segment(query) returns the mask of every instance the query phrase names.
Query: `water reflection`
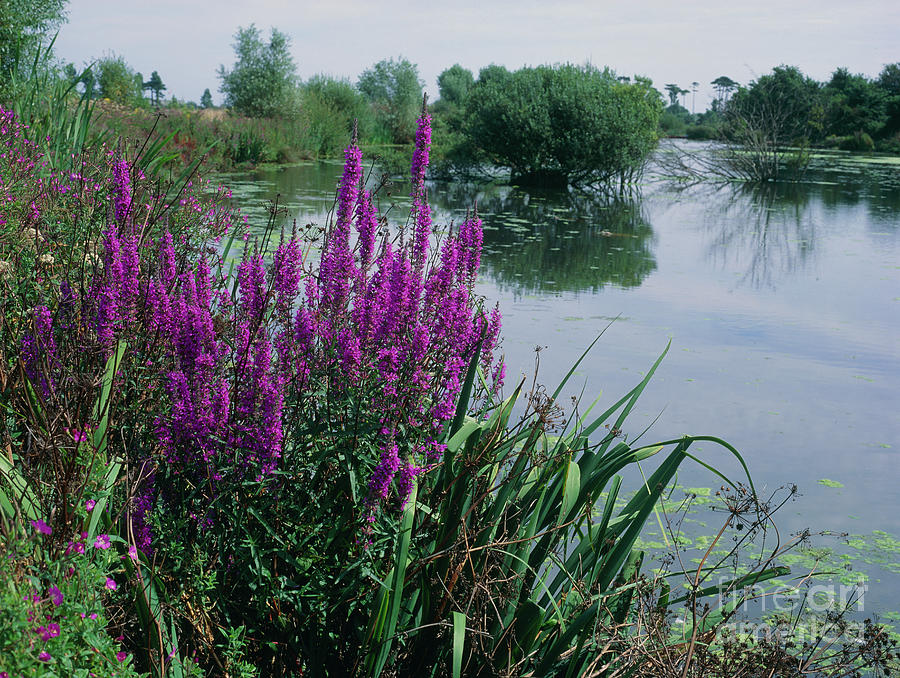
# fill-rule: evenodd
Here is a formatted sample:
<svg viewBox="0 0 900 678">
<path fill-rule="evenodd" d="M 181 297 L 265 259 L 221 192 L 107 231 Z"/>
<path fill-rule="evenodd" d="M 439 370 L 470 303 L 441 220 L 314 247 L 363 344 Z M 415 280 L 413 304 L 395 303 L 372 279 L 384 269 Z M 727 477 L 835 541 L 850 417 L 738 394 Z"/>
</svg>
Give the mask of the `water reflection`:
<svg viewBox="0 0 900 678">
<path fill-rule="evenodd" d="M 653 253 L 654 233 L 640 199 L 617 200 L 571 192 L 549 192 L 527 191 L 507 186 L 475 187 L 458 185 L 437 186 L 431 195 L 439 207 L 452 212 L 476 203 L 484 225 L 484 244 L 482 270 L 502 290 L 509 290 L 517 294 L 576 292 L 596 292 L 608 284 L 624 288 L 637 286 L 657 268 Z"/>
<path fill-rule="evenodd" d="M 794 273 L 808 264 L 814 253 L 816 234 L 816 224 L 809 210 L 809 192 L 806 187 L 796 184 L 768 184 L 753 186 L 727 184 L 723 185 L 691 188 L 690 200 L 702 200 L 708 207 L 704 226 L 712 236 L 707 249 L 707 258 L 717 266 L 736 270 L 739 285 L 747 284 L 755 288 L 768 287 L 774 288 L 782 277 Z"/>
</svg>

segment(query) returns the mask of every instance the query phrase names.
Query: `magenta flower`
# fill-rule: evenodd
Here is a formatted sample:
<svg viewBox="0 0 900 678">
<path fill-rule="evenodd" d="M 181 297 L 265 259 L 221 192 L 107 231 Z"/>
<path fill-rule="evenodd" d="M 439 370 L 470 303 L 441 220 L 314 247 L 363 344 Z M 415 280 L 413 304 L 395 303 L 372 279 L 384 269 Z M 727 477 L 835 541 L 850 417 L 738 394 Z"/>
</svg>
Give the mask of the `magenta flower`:
<svg viewBox="0 0 900 678">
<path fill-rule="evenodd" d="M 47 635 L 51 638 L 57 637 L 60 635 L 61 631 L 59 624 L 55 623 L 50 623 L 47 627 Z"/>
<path fill-rule="evenodd" d="M 38 521 L 30 521 L 31 525 L 32 525 L 36 532 L 46 535 L 52 535 L 52 528 L 48 525 L 41 519 L 36 520 Z"/>
<path fill-rule="evenodd" d="M 85 502 L 85 507 L 87 512 L 91 512 L 94 507 L 96 503 L 96 501 L 92 499 L 90 499 Z"/>
<path fill-rule="evenodd" d="M 54 606 L 58 606 L 62 604 L 64 597 L 60 590 L 54 585 L 50 587 L 48 593 L 51 600 Z"/>
<path fill-rule="evenodd" d="M 39 654 L 38 659 L 43 662 L 49 662 L 52 658 L 52 657 L 47 651 L 43 651 Z"/>
<path fill-rule="evenodd" d="M 122 662 L 123 662 L 127 659 L 128 655 L 125 651 L 119 651 L 121 652 L 117 652 L 116 657 L 117 661 Z"/>
<path fill-rule="evenodd" d="M 94 548 L 104 550 L 108 549 L 110 546 L 110 539 L 108 535 L 104 534 L 99 534 L 94 543 Z"/>
<path fill-rule="evenodd" d="M 110 590 L 115 591 L 117 588 L 117 583 L 111 578 L 107 577 L 106 580 L 105 587 Z"/>
</svg>

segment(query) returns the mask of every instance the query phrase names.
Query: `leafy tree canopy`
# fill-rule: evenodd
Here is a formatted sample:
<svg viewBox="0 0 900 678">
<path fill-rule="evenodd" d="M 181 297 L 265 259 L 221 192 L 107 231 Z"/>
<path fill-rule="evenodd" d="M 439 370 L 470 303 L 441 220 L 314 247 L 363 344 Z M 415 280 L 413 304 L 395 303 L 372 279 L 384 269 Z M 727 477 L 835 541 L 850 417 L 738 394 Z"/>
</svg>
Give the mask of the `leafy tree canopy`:
<svg viewBox="0 0 900 678">
<path fill-rule="evenodd" d="M 826 114 L 826 125 L 828 133 L 841 136 L 863 133 L 875 136 L 888 119 L 887 109 L 888 96 L 884 89 L 878 85 L 878 81 L 871 81 L 862 74 L 851 74 L 847 68 L 836 69 L 824 90 L 828 99 Z"/>
<path fill-rule="evenodd" d="M 48 43 L 53 34 L 64 23 L 67 0 L 0 0 L 0 89 L 6 86 L 12 76 L 21 76 L 25 75 L 42 43 Z"/>
<path fill-rule="evenodd" d="M 467 99 L 467 136 L 494 165 L 510 168 L 513 182 L 551 185 L 623 182 L 640 170 L 649 154 L 656 147 L 659 117 L 663 106 L 661 98 L 648 78 L 636 78 L 634 83 L 619 81 L 611 70 L 567 65 L 524 68 L 514 72 L 494 65 L 482 70 Z"/>
<path fill-rule="evenodd" d="M 205 109 L 213 107 L 213 102 L 210 90 L 206 88 L 203 93 L 200 99 L 200 106 Z"/>
<path fill-rule="evenodd" d="M 474 77 L 471 71 L 462 67 L 458 64 L 454 64 L 453 66 L 447 69 L 440 74 L 437 79 L 440 99 L 438 100 L 450 105 L 460 106 L 463 104 L 468 93 L 474 84 Z"/>
<path fill-rule="evenodd" d="M 103 97 L 124 105 L 134 105 L 143 101 L 143 78 L 140 73 L 135 72 L 122 56 L 112 54 L 97 60 L 92 70 L 95 74 L 95 86 L 99 87 L 99 94 Z"/>
<path fill-rule="evenodd" d="M 394 143 L 406 143 L 411 141 L 415 135 L 416 120 L 422 104 L 424 83 L 419 77 L 417 66 L 401 56 L 396 61 L 392 59 L 379 61 L 360 75 L 357 84 L 358 89 L 369 101 L 374 109 L 376 118 Z"/>
<path fill-rule="evenodd" d="M 220 90 L 225 96 L 225 105 L 244 115 L 252 117 L 288 117 L 296 113 L 297 80 L 296 66 L 290 53 L 290 37 L 272 27 L 268 43 L 264 42 L 257 27 L 253 23 L 247 28 L 239 27 L 234 37 L 235 63 L 231 71 L 220 65 L 218 73 L 221 83 Z"/>
<path fill-rule="evenodd" d="M 302 96 L 302 113 L 312 141 L 315 152 L 332 155 L 337 154 L 346 146 L 355 122 L 361 139 L 370 139 L 374 132 L 376 125 L 374 115 L 368 101 L 349 80 L 320 74 L 310 78 L 303 87 Z"/>
<path fill-rule="evenodd" d="M 160 94 L 167 89 L 157 71 L 154 70 L 149 80 L 143 83 L 143 89 L 151 91 L 151 95 L 156 104 L 158 104 L 160 99 Z"/>
<path fill-rule="evenodd" d="M 746 88 L 739 89 L 728 103 L 726 113 L 734 128 L 742 134 L 748 131 L 765 135 L 772 144 L 787 144 L 820 138 L 823 133 L 824 107 L 825 103 L 821 87 L 819 83 L 805 75 L 797 67 L 782 65 L 774 68 L 771 74 L 761 76 Z"/>
</svg>

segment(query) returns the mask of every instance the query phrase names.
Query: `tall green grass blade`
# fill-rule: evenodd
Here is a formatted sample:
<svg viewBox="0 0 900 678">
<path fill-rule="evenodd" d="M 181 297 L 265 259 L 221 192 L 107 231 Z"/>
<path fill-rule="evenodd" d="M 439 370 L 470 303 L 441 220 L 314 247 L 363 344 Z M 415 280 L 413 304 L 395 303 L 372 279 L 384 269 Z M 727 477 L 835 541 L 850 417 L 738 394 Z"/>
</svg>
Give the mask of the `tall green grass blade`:
<svg viewBox="0 0 900 678">
<path fill-rule="evenodd" d="M 88 530 L 88 541 L 92 540 L 97 533 L 97 527 L 102 517 L 105 527 L 109 527 L 110 523 L 109 517 L 105 510 L 112 490 L 118 478 L 122 465 L 122 461 L 116 461 L 109 464 L 104 478 L 104 482 L 91 515 Z"/>
<path fill-rule="evenodd" d="M 403 513 L 400 529 L 399 540 L 395 556 L 394 573 L 383 636 L 379 639 L 380 643 L 371 672 L 373 678 L 379 678 L 386 664 L 390 654 L 401 608 L 405 577 L 408 564 L 408 556 L 417 498 L 417 485 L 414 480 L 412 490 Z"/>
<path fill-rule="evenodd" d="M 453 678 L 460 678 L 461 674 L 465 639 L 465 629 L 466 617 L 462 612 L 452 611 L 453 638 L 452 643 L 452 672 Z"/>
<path fill-rule="evenodd" d="M 94 411 L 94 419 L 97 423 L 93 436 L 93 443 L 101 460 L 105 460 L 105 454 L 111 402 L 112 385 L 117 371 L 122 362 L 127 345 L 123 339 L 117 343 L 116 349 L 107 361 L 101 383 L 101 392 L 95 404 Z"/>
<path fill-rule="evenodd" d="M 29 520 L 37 520 L 42 517 L 40 503 L 25 478 L 4 455 L 0 454 L 0 474 L 9 488 L 10 494 L 0 491 L 3 497 L 3 508 L 11 520 L 17 516 L 17 508 Z"/>
<path fill-rule="evenodd" d="M 566 468 L 562 500 L 560 507 L 558 522 L 561 525 L 565 523 L 571 511 L 576 507 L 581 488 L 581 478 L 579 465 L 573 461 L 568 461 Z"/>
</svg>

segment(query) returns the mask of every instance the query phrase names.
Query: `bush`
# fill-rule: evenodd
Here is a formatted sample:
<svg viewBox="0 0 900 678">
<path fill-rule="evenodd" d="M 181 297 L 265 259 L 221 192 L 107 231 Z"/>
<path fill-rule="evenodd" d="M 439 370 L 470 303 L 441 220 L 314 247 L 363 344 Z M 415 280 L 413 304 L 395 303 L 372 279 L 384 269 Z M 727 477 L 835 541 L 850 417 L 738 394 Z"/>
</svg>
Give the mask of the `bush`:
<svg viewBox="0 0 900 678">
<path fill-rule="evenodd" d="M 718 131 L 713 127 L 705 125 L 690 125 L 687 128 L 685 133 L 688 139 L 695 140 L 710 140 L 717 139 L 719 136 Z"/>
<path fill-rule="evenodd" d="M 867 133 L 858 131 L 851 135 L 841 138 L 837 146 L 842 150 L 864 152 L 872 152 L 875 147 L 874 141 Z"/>
<path fill-rule="evenodd" d="M 565 65 L 552 67 L 525 68 L 512 73 L 495 66 L 483 70 L 466 100 L 466 135 L 491 163 L 510 169 L 513 182 L 552 185 L 580 184 L 621 185 L 639 174 L 645 161 L 655 146 L 662 103 L 659 95 L 645 79 L 634 84 L 619 82 L 610 70 Z"/>
</svg>

